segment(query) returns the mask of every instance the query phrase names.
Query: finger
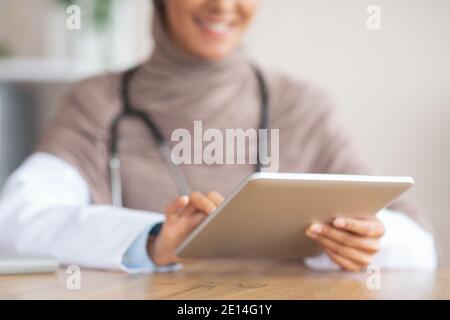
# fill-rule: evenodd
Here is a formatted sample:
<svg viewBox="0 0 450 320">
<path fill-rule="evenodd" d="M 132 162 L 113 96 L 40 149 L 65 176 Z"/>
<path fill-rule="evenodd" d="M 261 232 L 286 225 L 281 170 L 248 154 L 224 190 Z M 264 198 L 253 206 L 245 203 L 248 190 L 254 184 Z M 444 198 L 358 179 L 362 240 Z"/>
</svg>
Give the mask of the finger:
<svg viewBox="0 0 450 320">
<path fill-rule="evenodd" d="M 206 216 L 204 212 L 197 211 L 189 216 L 185 216 L 186 219 L 181 218 L 184 220 L 182 224 L 185 226 L 185 229 L 187 233 L 189 233 L 193 231 L 196 227 L 206 219 L 207 215 Z"/>
<path fill-rule="evenodd" d="M 175 216 L 179 211 L 185 207 L 186 207 L 189 202 L 189 197 L 185 196 L 183 196 L 176 199 L 169 203 L 167 207 L 166 206 L 166 211 L 165 211 L 168 218 Z"/>
<path fill-rule="evenodd" d="M 331 250 L 335 253 L 363 267 L 364 267 L 370 264 L 372 260 L 372 255 L 362 251 L 343 245 L 328 238 L 320 234 L 318 234 L 308 231 L 307 235 L 315 240 L 323 247 Z"/>
<path fill-rule="evenodd" d="M 188 203 L 183 209 L 178 212 L 178 213 L 180 216 L 189 215 L 195 214 L 197 210 L 195 207 Z"/>
<path fill-rule="evenodd" d="M 215 191 L 211 191 L 207 193 L 207 196 L 217 207 L 221 205 L 224 200 L 224 198 L 219 192 Z"/>
<path fill-rule="evenodd" d="M 344 270 L 353 272 L 357 272 L 362 270 L 363 268 L 350 260 L 347 259 L 326 248 L 322 248 L 325 252 L 330 258 L 330 259 L 338 265 Z"/>
<path fill-rule="evenodd" d="M 199 192 L 192 192 L 189 198 L 191 206 L 192 205 L 198 210 L 202 211 L 207 214 L 209 214 L 216 209 L 216 205 L 210 200 L 205 196 Z"/>
<path fill-rule="evenodd" d="M 343 245 L 364 251 L 372 254 L 379 251 L 379 239 L 362 237 L 353 233 L 348 232 L 344 230 L 340 230 L 330 225 L 326 224 L 312 224 L 309 229 L 313 232 L 324 235 L 324 236 Z"/>
<path fill-rule="evenodd" d="M 370 237 L 379 237 L 383 236 L 385 231 L 384 226 L 378 219 L 365 219 L 343 218 L 338 218 L 333 221 L 333 224 L 336 228 L 346 230 L 363 236 Z"/>
</svg>

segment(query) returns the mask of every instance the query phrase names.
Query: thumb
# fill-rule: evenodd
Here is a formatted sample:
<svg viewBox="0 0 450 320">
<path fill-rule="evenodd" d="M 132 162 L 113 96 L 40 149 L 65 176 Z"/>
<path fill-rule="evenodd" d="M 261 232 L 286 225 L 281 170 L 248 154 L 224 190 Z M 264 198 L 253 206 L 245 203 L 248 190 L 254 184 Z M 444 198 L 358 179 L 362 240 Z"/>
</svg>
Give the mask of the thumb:
<svg viewBox="0 0 450 320">
<path fill-rule="evenodd" d="M 180 209 L 182 209 L 188 205 L 189 201 L 189 197 L 185 196 L 181 196 L 169 203 L 167 207 L 165 212 L 168 219 L 174 216 L 178 213 Z"/>
</svg>

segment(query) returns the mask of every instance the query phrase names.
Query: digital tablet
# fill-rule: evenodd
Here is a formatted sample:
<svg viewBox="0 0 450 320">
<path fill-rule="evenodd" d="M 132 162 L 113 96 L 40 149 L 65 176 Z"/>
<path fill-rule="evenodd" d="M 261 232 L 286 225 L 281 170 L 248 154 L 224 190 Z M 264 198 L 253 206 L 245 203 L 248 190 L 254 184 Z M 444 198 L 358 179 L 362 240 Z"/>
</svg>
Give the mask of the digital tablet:
<svg viewBox="0 0 450 320">
<path fill-rule="evenodd" d="M 415 184 L 412 177 L 363 176 L 351 175 L 316 174 L 266 173 L 254 173 L 243 181 L 223 203 L 209 217 L 205 219 L 177 249 L 177 256 L 187 258 L 246 258 L 250 259 L 261 258 L 283 260 L 299 260 L 319 253 L 319 249 L 314 241 L 305 236 L 305 230 L 313 222 L 330 222 L 337 217 L 370 217 L 386 207 L 394 200 Z"/>
</svg>

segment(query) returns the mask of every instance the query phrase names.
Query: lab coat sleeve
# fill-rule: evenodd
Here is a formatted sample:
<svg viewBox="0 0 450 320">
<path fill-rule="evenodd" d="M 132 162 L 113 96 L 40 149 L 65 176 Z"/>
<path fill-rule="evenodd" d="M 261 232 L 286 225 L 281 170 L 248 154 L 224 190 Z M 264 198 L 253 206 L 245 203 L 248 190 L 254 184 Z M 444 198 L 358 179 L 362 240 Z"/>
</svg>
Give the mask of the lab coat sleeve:
<svg viewBox="0 0 450 320">
<path fill-rule="evenodd" d="M 158 266 L 153 264 L 147 253 L 147 245 L 148 235 L 153 226 L 152 227 L 145 229 L 143 233 L 133 242 L 124 255 L 122 262 L 124 266 L 126 271 L 135 273 L 136 272 L 149 272 L 153 271 L 160 272 L 172 271 L 177 270 L 182 268 L 181 264 L 176 264 L 164 266 Z"/>
<path fill-rule="evenodd" d="M 91 205 L 89 187 L 77 170 L 58 157 L 45 153 L 36 153 L 27 159 L 23 165 L 9 178 L 0 197 L 0 250 L 22 254 L 49 255 L 56 257 L 62 265 L 77 265 L 84 267 L 126 271 L 131 272 L 170 270 L 170 268 L 155 268 L 149 259 L 142 264 L 142 260 L 135 260 L 136 255 L 126 255 L 131 247 L 133 252 L 140 251 L 141 256 L 147 254 L 144 245 L 150 228 L 156 224 L 164 221 L 163 214 L 115 207 L 110 205 Z"/>
<path fill-rule="evenodd" d="M 378 213 L 378 217 L 385 227 L 386 233 L 381 239 L 380 244 L 380 251 L 375 256 L 371 265 L 386 269 L 424 269 L 433 270 L 437 268 L 438 264 L 437 254 L 433 236 L 425 230 L 416 222 L 404 214 L 400 212 L 385 209 Z M 325 253 L 318 256 L 307 258 L 304 261 L 306 266 L 312 269 L 319 270 L 338 270 L 339 268 Z"/>
</svg>

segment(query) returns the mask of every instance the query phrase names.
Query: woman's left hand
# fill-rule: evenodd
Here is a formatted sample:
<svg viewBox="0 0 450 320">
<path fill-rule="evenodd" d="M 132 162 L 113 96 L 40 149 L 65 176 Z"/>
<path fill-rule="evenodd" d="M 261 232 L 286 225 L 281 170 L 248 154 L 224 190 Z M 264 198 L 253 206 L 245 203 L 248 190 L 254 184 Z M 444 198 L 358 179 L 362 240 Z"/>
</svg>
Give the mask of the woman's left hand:
<svg viewBox="0 0 450 320">
<path fill-rule="evenodd" d="M 318 243 L 333 261 L 343 269 L 347 271 L 360 271 L 367 267 L 372 262 L 373 258 L 380 248 L 380 240 L 386 230 L 380 220 L 375 218 L 337 218 L 330 224 L 313 223 L 306 231 L 306 235 L 318 242 Z"/>
</svg>

